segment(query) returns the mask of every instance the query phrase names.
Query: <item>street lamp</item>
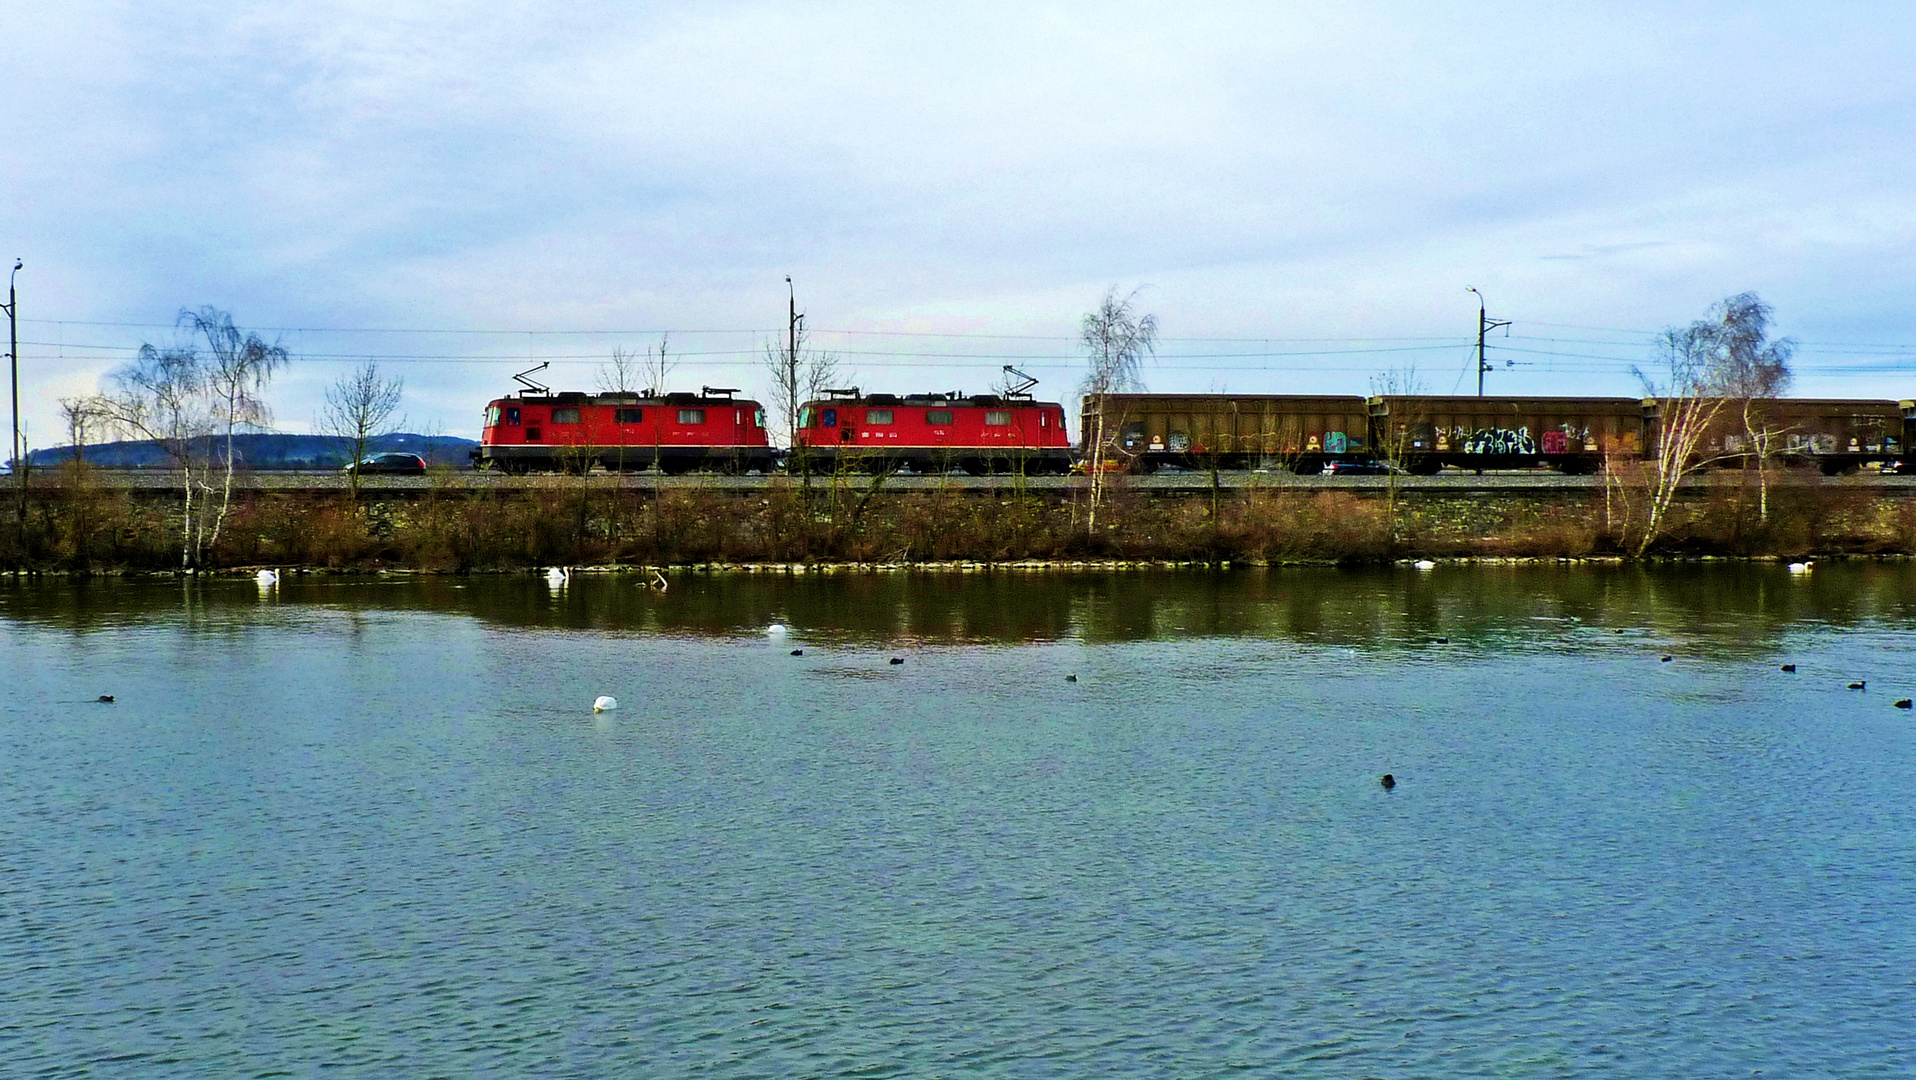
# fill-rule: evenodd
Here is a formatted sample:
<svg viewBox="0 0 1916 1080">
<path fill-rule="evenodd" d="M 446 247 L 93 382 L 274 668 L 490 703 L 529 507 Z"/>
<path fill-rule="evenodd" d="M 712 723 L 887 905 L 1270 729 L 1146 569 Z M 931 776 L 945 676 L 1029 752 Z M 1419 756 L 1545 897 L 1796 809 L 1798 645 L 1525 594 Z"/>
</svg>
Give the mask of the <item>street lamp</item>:
<svg viewBox="0 0 1916 1080">
<path fill-rule="evenodd" d="M 19 269 L 23 268 L 23 260 L 17 259 L 9 278 L 9 299 L 5 307 L 10 323 L 10 346 L 9 353 L 11 381 L 12 416 L 12 433 L 10 447 L 10 465 L 21 481 L 23 494 L 25 473 L 21 461 L 19 422 L 18 364 L 17 351 L 17 302 L 14 281 Z"/>
<path fill-rule="evenodd" d="M 1484 374 L 1493 369 L 1485 362 L 1485 340 L 1489 330 L 1512 325 L 1509 320 L 1488 320 L 1484 299 L 1480 291 L 1474 287 L 1467 287 L 1468 292 L 1478 296 L 1480 307 L 1480 318 L 1477 339 L 1476 359 L 1478 388 L 1477 396 L 1482 397 L 1484 393 Z"/>
</svg>

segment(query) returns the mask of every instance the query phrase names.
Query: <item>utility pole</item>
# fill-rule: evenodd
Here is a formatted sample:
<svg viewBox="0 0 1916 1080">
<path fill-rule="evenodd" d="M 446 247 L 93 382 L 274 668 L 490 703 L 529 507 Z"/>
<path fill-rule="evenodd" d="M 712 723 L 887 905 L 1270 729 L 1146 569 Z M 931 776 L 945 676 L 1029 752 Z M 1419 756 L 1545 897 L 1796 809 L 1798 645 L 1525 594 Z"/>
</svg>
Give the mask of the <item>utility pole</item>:
<svg viewBox="0 0 1916 1080">
<path fill-rule="evenodd" d="M 12 410 L 12 430 L 10 446 L 10 462 L 17 482 L 19 495 L 18 516 L 23 541 L 22 557 L 25 557 L 24 545 L 27 495 L 27 472 L 22 453 L 19 416 L 17 313 L 17 298 L 14 281 L 19 269 L 23 268 L 23 260 L 17 259 L 9 279 L 9 299 L 5 307 L 10 322 L 10 346 L 9 350 Z"/>
<path fill-rule="evenodd" d="M 788 285 L 788 346 L 786 358 L 785 384 L 788 411 L 787 415 L 791 460 L 801 474 L 801 482 L 809 495 L 810 471 L 798 435 L 798 423 L 801 411 L 799 377 L 798 337 L 801 315 L 796 312 L 795 293 L 791 278 L 788 274 L 785 278 Z"/>
<path fill-rule="evenodd" d="M 1510 320 L 1488 320 L 1482 294 L 1474 287 L 1467 287 L 1467 291 L 1477 295 L 1480 303 L 1480 315 L 1476 357 L 1477 375 L 1477 396 L 1484 397 L 1484 374 L 1493 369 L 1487 364 L 1485 356 L 1486 337 L 1489 330 L 1511 326 Z"/>
<path fill-rule="evenodd" d="M 791 278 L 788 274 L 785 278 L 788 285 L 788 320 L 787 383 L 791 391 L 789 407 L 791 414 L 787 421 L 795 427 L 795 420 L 799 404 L 797 400 L 797 341 L 799 318 L 795 304 L 795 290 Z"/>
</svg>

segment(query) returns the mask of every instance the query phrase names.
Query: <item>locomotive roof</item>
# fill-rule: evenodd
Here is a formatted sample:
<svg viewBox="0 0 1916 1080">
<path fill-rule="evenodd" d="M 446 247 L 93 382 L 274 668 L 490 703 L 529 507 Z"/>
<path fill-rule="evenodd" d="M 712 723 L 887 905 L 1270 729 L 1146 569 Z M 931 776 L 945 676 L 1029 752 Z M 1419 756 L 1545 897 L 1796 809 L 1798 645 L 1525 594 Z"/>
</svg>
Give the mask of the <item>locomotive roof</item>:
<svg viewBox="0 0 1916 1080">
<path fill-rule="evenodd" d="M 507 395 L 493 400 L 494 404 L 545 405 L 597 405 L 610 406 L 625 405 L 652 406 L 675 405 L 729 405 L 759 407 L 754 399 L 728 395 L 683 393 L 645 394 L 634 392 L 610 393 L 560 392 L 548 394 L 525 394 Z"/>
<path fill-rule="evenodd" d="M 1060 407 L 1059 402 L 1039 401 L 1024 397 L 1009 397 L 988 394 L 966 395 L 961 392 L 948 393 L 921 393 L 900 395 L 875 393 L 860 396 L 840 395 L 809 400 L 804 404 L 808 407 L 858 406 L 899 407 Z"/>
</svg>

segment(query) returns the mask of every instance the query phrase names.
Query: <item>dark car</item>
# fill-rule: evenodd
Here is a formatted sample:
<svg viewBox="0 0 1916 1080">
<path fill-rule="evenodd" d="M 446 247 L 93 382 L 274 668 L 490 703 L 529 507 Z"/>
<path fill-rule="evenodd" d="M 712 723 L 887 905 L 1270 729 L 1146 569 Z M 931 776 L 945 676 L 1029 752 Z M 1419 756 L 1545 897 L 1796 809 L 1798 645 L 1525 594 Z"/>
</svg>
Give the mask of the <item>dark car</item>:
<svg viewBox="0 0 1916 1080">
<path fill-rule="evenodd" d="M 1324 474 L 1337 476 L 1402 474 L 1403 470 L 1382 462 L 1366 461 L 1333 461 L 1324 468 Z"/>
<path fill-rule="evenodd" d="M 355 463 L 342 467 L 341 472 L 362 475 L 378 474 L 423 475 L 426 470 L 426 462 L 417 454 L 400 452 L 371 455 Z"/>
</svg>

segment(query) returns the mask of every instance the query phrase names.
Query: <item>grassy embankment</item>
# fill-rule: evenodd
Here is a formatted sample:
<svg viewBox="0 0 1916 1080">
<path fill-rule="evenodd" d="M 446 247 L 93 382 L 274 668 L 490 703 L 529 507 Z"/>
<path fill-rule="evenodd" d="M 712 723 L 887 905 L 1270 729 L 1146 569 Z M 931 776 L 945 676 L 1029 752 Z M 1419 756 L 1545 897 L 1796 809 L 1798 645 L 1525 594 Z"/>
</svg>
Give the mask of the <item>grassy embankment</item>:
<svg viewBox="0 0 1916 1080">
<path fill-rule="evenodd" d="M 445 572 L 507 570 L 546 565 L 1073 560 L 1144 560 L 1355 563 L 1410 557 L 1581 557 L 1633 551 L 1643 523 L 1623 490 L 1384 499 L 1342 491 L 1254 488 L 1224 499 L 1151 497 L 1115 484 L 1090 534 L 1084 493 L 982 493 L 958 487 L 912 491 L 863 490 L 829 480 L 744 493 L 697 487 L 628 491 L 595 477 L 538 481 L 480 493 L 434 488 L 412 501 L 349 501 L 344 495 L 249 493 L 236 501 L 206 568 L 276 565 L 348 570 L 396 567 Z M 1916 499 L 1864 486 L 1829 487 L 1805 483 L 1772 488 L 1768 520 L 1760 519 L 1753 487 L 1725 484 L 1683 501 L 1651 551 L 1660 555 L 1782 556 L 1916 553 Z M 58 484 L 36 489 L 22 530 L 9 499 L 0 508 L 0 569 L 41 571 L 175 571 L 181 567 L 178 502 L 96 484 L 83 466 L 69 466 Z"/>
</svg>

